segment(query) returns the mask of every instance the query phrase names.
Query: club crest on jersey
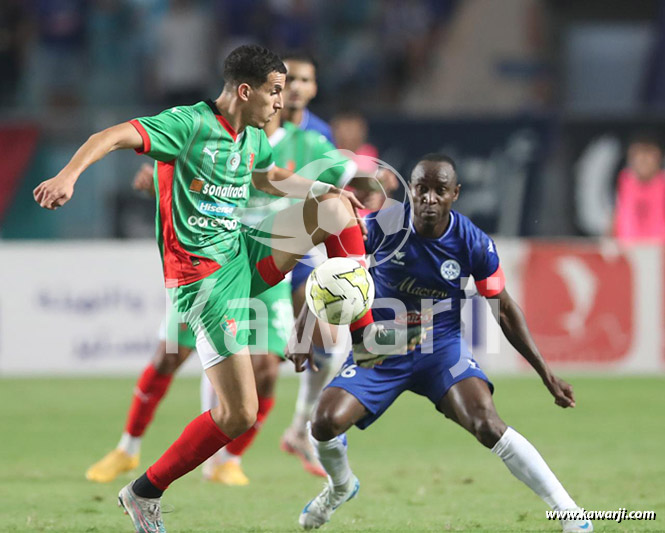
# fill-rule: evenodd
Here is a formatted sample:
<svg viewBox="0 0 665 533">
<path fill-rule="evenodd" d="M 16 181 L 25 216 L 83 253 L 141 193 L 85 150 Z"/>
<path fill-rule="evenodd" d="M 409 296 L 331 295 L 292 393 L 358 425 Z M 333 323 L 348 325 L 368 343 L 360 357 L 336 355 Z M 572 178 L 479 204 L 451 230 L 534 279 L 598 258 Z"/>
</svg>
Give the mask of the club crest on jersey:
<svg viewBox="0 0 665 533">
<path fill-rule="evenodd" d="M 228 170 L 232 171 L 236 171 L 238 168 L 240 164 L 241 158 L 240 153 L 236 152 L 233 152 L 229 157 L 227 160 L 227 166 Z"/>
<path fill-rule="evenodd" d="M 440 272 L 443 278 L 450 281 L 459 278 L 461 272 L 461 268 L 458 262 L 454 260 L 450 259 L 445 261 L 441 264 Z"/>
<path fill-rule="evenodd" d="M 221 324 L 223 331 L 228 335 L 235 337 L 237 333 L 237 325 L 235 319 L 225 319 Z"/>
</svg>

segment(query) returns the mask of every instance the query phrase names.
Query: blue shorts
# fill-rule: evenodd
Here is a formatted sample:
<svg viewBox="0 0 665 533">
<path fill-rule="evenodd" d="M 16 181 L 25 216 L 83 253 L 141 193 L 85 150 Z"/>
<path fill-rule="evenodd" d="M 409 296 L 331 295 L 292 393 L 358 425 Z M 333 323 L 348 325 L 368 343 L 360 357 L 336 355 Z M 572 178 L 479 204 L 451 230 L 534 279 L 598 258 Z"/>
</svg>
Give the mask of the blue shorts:
<svg viewBox="0 0 665 533">
<path fill-rule="evenodd" d="M 313 271 L 314 267 L 302 261 L 298 261 L 295 266 L 291 272 L 291 285 L 293 290 L 297 289 L 301 285 L 305 283 L 309 275 Z M 307 259 L 311 260 L 311 255 L 307 255 L 302 259 Z"/>
<path fill-rule="evenodd" d="M 487 382 L 492 393 L 495 388 L 473 358 L 465 342 L 459 339 L 454 339 L 447 343 L 435 343 L 433 353 L 423 355 L 419 348 L 404 355 L 390 357 L 373 368 L 361 368 L 354 363 L 352 354 L 348 357 L 341 369 L 328 386 L 344 389 L 358 399 L 370 413 L 357 422 L 356 426 L 361 429 L 365 429 L 381 416 L 403 391 L 407 390 L 426 397 L 436 405 L 453 385 L 469 377 L 477 377 Z"/>
</svg>

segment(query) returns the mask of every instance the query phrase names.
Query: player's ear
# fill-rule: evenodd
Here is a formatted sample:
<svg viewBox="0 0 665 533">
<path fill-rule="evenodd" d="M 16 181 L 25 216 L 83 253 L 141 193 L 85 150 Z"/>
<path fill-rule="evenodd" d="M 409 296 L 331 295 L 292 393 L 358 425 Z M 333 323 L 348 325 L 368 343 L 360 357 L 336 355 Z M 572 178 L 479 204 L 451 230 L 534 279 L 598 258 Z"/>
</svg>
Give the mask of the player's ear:
<svg viewBox="0 0 665 533">
<path fill-rule="evenodd" d="M 457 201 L 458 198 L 460 193 L 461 185 L 462 184 L 457 184 L 455 188 L 454 196 L 453 198 L 453 202 Z"/>
<path fill-rule="evenodd" d="M 247 83 L 242 83 L 238 85 L 237 90 L 237 95 L 240 99 L 244 101 L 248 101 L 252 89 L 250 85 Z"/>
</svg>

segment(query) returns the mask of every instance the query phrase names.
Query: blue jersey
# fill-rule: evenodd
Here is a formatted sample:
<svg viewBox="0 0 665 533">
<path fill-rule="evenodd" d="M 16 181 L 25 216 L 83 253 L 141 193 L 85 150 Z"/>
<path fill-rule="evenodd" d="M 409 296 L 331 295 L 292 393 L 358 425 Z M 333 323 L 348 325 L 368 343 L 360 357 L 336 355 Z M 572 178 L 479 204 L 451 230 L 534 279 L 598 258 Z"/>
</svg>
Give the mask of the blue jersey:
<svg viewBox="0 0 665 533">
<path fill-rule="evenodd" d="M 433 336 L 435 345 L 461 336 L 461 321 L 460 314 L 461 300 L 465 297 L 463 281 L 472 275 L 477 284 L 499 272 L 499 259 L 494 242 L 465 216 L 453 211 L 448 228 L 440 238 L 426 238 L 417 234 L 412 224 L 396 233 L 386 236 L 378 222 L 391 219 L 391 210 L 401 209 L 401 205 L 368 215 L 366 219 L 368 237 L 365 250 L 374 257 L 370 271 L 374 280 L 376 298 L 396 298 L 406 305 L 407 317 L 396 317 L 393 310 L 374 306 L 373 313 L 375 320 L 405 320 L 411 324 L 433 321 Z M 429 312 L 423 317 L 423 301 L 427 299 L 434 305 L 434 316 Z M 404 238 L 407 231 L 408 237 L 402 246 L 394 253 Z M 411 217 L 410 206 L 406 206 L 406 216 Z M 496 295 L 503 287 L 491 292 Z M 383 260 L 393 254 L 388 260 Z"/>
<path fill-rule="evenodd" d="M 312 130 L 317 132 L 324 136 L 330 142 L 335 145 L 330 125 L 322 119 L 309 111 L 310 110 L 304 108 L 303 117 L 298 127 L 304 130 Z"/>
</svg>

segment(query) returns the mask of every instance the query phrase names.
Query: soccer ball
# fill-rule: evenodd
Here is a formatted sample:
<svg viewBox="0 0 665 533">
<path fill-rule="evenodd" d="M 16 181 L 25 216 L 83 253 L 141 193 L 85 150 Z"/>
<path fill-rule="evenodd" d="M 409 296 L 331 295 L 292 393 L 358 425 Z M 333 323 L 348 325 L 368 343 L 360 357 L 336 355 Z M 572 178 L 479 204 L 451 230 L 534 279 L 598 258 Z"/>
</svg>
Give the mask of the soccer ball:
<svg viewBox="0 0 665 533">
<path fill-rule="evenodd" d="M 306 283 L 306 299 L 309 309 L 319 318 L 328 323 L 338 325 L 348 324 L 362 317 L 370 308 L 374 299 L 374 281 L 367 270 L 354 259 L 337 257 L 328 259 L 311 272 Z"/>
</svg>

